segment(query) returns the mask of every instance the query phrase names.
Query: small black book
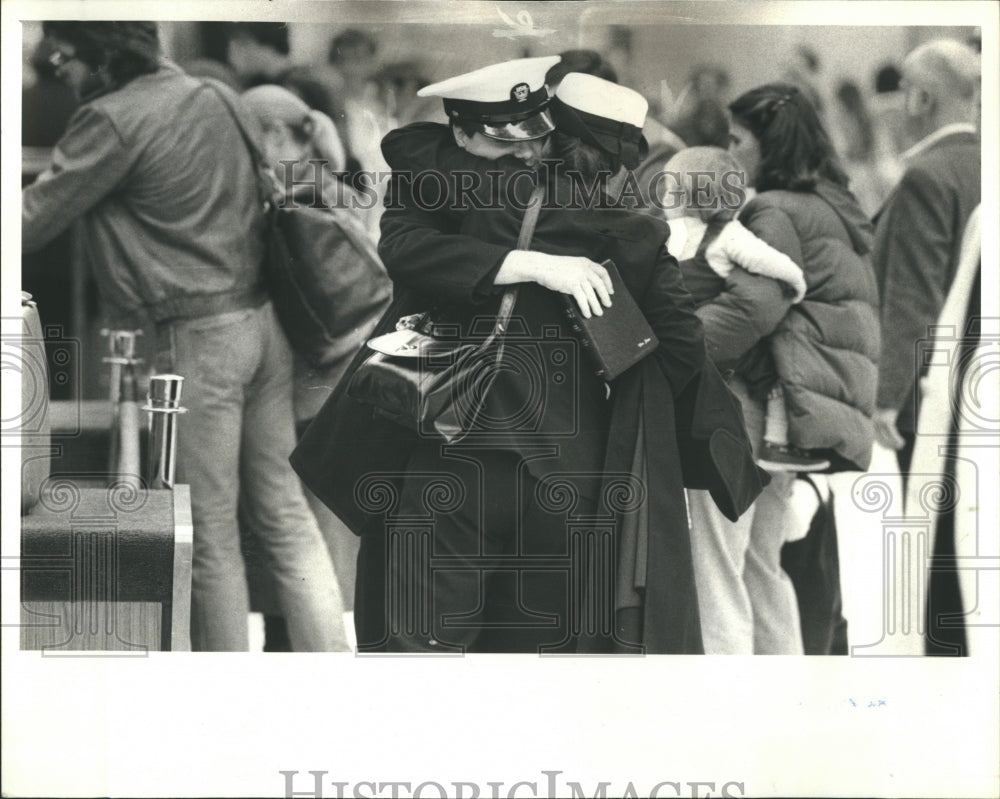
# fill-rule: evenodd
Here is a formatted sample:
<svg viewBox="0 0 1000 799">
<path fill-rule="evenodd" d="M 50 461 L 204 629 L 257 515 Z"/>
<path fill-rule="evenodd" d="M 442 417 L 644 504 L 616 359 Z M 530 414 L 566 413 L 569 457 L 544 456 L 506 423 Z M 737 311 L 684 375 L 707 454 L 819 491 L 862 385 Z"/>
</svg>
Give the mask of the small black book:
<svg viewBox="0 0 1000 799">
<path fill-rule="evenodd" d="M 589 319 L 582 316 L 576 301 L 571 295 L 563 294 L 571 329 L 579 337 L 597 375 L 606 381 L 612 381 L 637 362 L 654 351 L 658 344 L 658 339 L 624 283 L 613 261 L 605 260 L 602 264 L 609 272 L 614 290 L 611 308 L 604 307 L 602 316 L 592 315 Z"/>
</svg>

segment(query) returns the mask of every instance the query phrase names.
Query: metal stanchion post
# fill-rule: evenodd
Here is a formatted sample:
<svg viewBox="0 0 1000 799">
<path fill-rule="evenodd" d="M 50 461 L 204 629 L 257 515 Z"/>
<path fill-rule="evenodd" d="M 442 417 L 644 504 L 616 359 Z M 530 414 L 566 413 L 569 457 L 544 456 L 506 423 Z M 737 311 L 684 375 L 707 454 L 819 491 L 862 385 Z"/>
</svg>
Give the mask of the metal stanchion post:
<svg viewBox="0 0 1000 799">
<path fill-rule="evenodd" d="M 180 405 L 183 377 L 178 375 L 155 375 L 150 378 L 148 404 L 142 408 L 150 413 L 150 433 L 148 470 L 147 474 L 149 489 L 173 489 L 175 476 L 176 454 L 177 415 L 187 411 Z"/>
<path fill-rule="evenodd" d="M 108 336 L 110 355 L 102 360 L 111 365 L 109 390 L 112 413 L 108 466 L 110 478 L 119 477 L 137 487 L 140 479 L 139 430 L 135 367 L 139 360 L 135 358 L 136 337 L 142 334 L 142 330 L 128 330 L 104 329 L 101 334 Z"/>
<path fill-rule="evenodd" d="M 141 482 L 139 410 L 135 372 L 132 362 L 122 365 L 121 394 L 118 416 L 119 422 L 119 450 L 118 473 L 120 480 L 138 490 Z"/>
</svg>

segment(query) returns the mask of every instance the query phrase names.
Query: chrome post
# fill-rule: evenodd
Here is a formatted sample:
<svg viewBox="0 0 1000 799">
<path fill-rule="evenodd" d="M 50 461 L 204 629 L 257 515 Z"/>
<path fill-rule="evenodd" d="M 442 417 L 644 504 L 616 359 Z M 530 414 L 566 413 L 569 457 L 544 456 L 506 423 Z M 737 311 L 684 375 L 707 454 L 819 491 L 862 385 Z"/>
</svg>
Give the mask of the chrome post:
<svg viewBox="0 0 1000 799">
<path fill-rule="evenodd" d="M 150 413 L 150 430 L 148 472 L 148 486 L 152 489 L 172 489 L 174 485 L 176 460 L 177 415 L 187 411 L 180 405 L 183 377 L 178 375 L 155 375 L 150 377 L 148 404 L 142 408 Z"/>
<path fill-rule="evenodd" d="M 139 435 L 135 373 L 135 366 L 142 360 L 135 357 L 137 336 L 142 334 L 141 330 L 102 329 L 101 334 L 108 337 L 110 355 L 102 360 L 111 365 L 109 387 L 112 419 L 109 434 L 109 477 L 113 479 L 119 476 L 137 485 L 140 471 L 139 454 Z"/>
</svg>

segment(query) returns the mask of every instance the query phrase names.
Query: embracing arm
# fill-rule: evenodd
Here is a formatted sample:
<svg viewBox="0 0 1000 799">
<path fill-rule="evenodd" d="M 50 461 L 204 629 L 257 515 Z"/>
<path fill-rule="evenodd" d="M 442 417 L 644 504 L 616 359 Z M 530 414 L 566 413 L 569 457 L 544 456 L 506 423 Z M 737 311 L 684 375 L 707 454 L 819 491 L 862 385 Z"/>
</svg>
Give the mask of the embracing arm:
<svg viewBox="0 0 1000 799">
<path fill-rule="evenodd" d="M 517 178 L 532 174 L 513 159 L 506 158 L 493 162 L 468 153 L 456 144 L 449 127 L 430 123 L 416 123 L 388 134 L 382 142 L 383 155 L 394 170 L 381 223 L 379 252 L 393 281 L 412 289 L 451 300 L 475 304 L 486 301 L 501 286 L 530 281 L 575 296 L 584 316 L 602 313 L 601 306 L 610 306 L 611 280 L 602 266 L 584 257 L 549 255 L 534 251 L 521 251 L 460 233 L 462 215 L 483 201 L 484 195 L 473 195 L 471 202 L 459 203 L 454 196 L 469 175 L 482 188 L 491 174 L 499 175 L 505 201 L 526 202 L 531 182 Z M 431 204 L 421 190 L 432 182 L 435 186 Z M 416 177 L 424 172 L 441 176 L 423 179 Z M 515 197 L 505 196 L 508 185 Z"/>
<path fill-rule="evenodd" d="M 603 306 L 610 306 L 611 279 L 604 267 L 584 257 L 553 255 L 489 243 L 475 237 L 457 233 L 458 227 L 447 215 L 418 208 L 405 186 L 389 189 L 403 203 L 399 208 L 387 208 L 382 218 L 379 253 L 392 280 L 418 292 L 452 301 L 476 304 L 484 302 L 502 286 L 523 282 L 535 282 L 549 289 L 574 296 L 584 316 L 601 315 Z"/>
<path fill-rule="evenodd" d="M 419 293 L 441 298 L 446 301 L 481 305 L 494 294 L 496 274 L 513 248 L 488 243 L 476 238 L 459 234 L 459 226 L 449 214 L 422 209 L 414 201 L 408 188 L 401 181 L 399 186 L 390 185 L 386 198 L 386 209 L 381 219 L 381 236 L 378 247 L 379 254 L 390 276 L 394 282 Z"/>
<path fill-rule="evenodd" d="M 536 172 L 511 155 L 492 160 L 469 152 L 458 145 L 451 127 L 440 123 L 418 122 L 390 131 L 381 142 L 382 155 L 398 179 L 411 184 L 413 196 L 427 204 L 456 215 L 486 208 L 496 209 L 526 202 L 537 179 Z"/>
<path fill-rule="evenodd" d="M 495 278 L 512 247 L 488 243 L 474 237 L 460 234 L 461 216 L 456 211 L 451 189 L 454 184 L 450 170 L 475 164 L 485 168 L 490 162 L 465 153 L 458 147 L 448 126 L 434 123 L 416 123 L 390 132 L 382 141 L 382 153 L 393 170 L 385 200 L 385 210 L 381 220 L 380 255 L 393 281 L 412 290 L 450 301 L 474 304 L 485 302 L 495 293 Z"/>
<path fill-rule="evenodd" d="M 762 339 L 773 332 L 791 305 L 790 298 L 785 297 L 779 283 L 771 279 L 749 273 L 744 270 L 733 270 L 727 279 L 725 291 L 713 300 L 696 309 L 704 327 L 706 344 L 710 358 L 721 368 L 731 366 Z"/>
</svg>

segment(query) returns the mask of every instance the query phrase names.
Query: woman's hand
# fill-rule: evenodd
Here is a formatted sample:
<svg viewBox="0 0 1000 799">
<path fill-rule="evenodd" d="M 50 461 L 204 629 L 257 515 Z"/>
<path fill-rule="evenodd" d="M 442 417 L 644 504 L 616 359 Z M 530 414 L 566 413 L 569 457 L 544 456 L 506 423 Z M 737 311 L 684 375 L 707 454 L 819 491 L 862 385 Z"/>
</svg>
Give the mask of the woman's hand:
<svg viewBox="0 0 1000 799">
<path fill-rule="evenodd" d="M 895 451 L 901 450 L 907 444 L 898 431 L 897 423 L 898 411 L 891 409 L 877 409 L 873 418 L 875 438 L 880 445 L 888 449 Z"/>
<path fill-rule="evenodd" d="M 495 278 L 495 284 L 502 285 L 520 282 L 535 282 L 548 289 L 573 296 L 585 318 L 603 315 L 603 307 L 611 307 L 613 290 L 610 275 L 603 266 L 585 257 L 552 255 L 526 250 L 515 250 L 508 255 Z"/>
</svg>

